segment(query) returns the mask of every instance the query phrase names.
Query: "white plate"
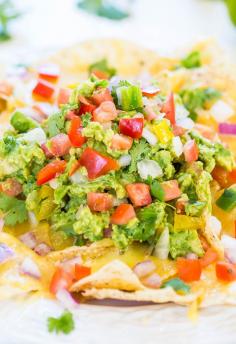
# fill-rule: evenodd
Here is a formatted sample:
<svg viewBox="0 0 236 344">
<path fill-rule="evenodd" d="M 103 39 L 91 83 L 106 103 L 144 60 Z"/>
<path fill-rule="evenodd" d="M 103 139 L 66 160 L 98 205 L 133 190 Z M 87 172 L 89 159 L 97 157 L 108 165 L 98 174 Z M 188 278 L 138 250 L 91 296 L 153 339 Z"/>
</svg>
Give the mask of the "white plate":
<svg viewBox="0 0 236 344">
<path fill-rule="evenodd" d="M 76 324 L 75 330 L 69 335 L 59 335 L 48 333 L 47 328 L 47 318 L 50 316 L 57 316 L 61 314 L 62 310 L 61 306 L 54 301 L 42 299 L 32 299 L 23 303 L 15 301 L 5 301 L 0 304 L 0 330 L 1 328 L 0 341 L 1 344 L 58 344 L 62 343 L 79 344 L 158 344 L 166 343 L 183 344 L 212 344 L 236 344 L 236 311 L 234 307 L 213 307 L 203 310 L 199 314 L 199 318 L 195 324 L 187 317 L 187 308 L 173 305 L 155 305 L 133 306 L 128 307 L 120 306 L 110 306 L 108 301 L 106 306 L 102 305 L 80 305 L 78 311 L 74 312 L 74 317 Z"/>
</svg>

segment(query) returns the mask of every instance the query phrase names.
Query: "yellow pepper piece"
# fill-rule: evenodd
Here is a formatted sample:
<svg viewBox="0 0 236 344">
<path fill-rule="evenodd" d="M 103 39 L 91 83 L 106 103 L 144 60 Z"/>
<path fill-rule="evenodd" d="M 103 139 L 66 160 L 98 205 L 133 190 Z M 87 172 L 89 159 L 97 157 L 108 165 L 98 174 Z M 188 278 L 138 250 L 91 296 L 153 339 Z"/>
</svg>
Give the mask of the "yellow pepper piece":
<svg viewBox="0 0 236 344">
<path fill-rule="evenodd" d="M 163 120 L 158 123 L 151 126 L 151 130 L 156 136 L 158 140 L 161 144 L 167 144 L 174 136 L 169 125 L 168 125 L 167 121 Z"/>
<path fill-rule="evenodd" d="M 200 229 L 204 227 L 205 223 L 204 219 L 201 217 L 193 217 L 185 215 L 181 215 L 175 214 L 174 223 L 174 230 L 179 231 L 188 229 L 191 230 L 196 230 Z"/>
</svg>

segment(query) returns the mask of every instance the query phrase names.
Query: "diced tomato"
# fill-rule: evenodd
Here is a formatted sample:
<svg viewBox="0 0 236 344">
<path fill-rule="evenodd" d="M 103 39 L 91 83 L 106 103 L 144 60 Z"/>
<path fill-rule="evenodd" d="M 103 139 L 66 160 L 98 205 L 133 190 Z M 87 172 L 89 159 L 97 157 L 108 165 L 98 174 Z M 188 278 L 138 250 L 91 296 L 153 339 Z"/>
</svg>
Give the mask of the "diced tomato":
<svg viewBox="0 0 236 344">
<path fill-rule="evenodd" d="M 89 192 L 87 195 L 87 203 L 90 209 L 90 210 L 99 212 L 108 211 L 113 207 L 113 198 L 110 194 L 104 193 Z"/>
<path fill-rule="evenodd" d="M 32 93 L 34 96 L 38 96 L 46 99 L 50 99 L 52 96 L 55 90 L 53 85 L 48 82 L 44 80 L 40 80 L 40 78 L 37 83 L 32 92 Z"/>
<path fill-rule="evenodd" d="M 144 125 L 144 121 L 143 118 L 124 118 L 119 121 L 119 129 L 122 134 L 129 136 L 135 139 L 137 139 L 141 138 Z"/>
<path fill-rule="evenodd" d="M 78 148 L 82 146 L 85 143 L 86 139 L 86 138 L 82 136 L 82 132 L 81 121 L 80 117 L 76 116 L 78 117 L 73 117 L 71 121 L 70 128 L 68 134 L 70 141 L 71 142 L 73 146 Z"/>
<path fill-rule="evenodd" d="M 0 183 L 0 191 L 4 193 L 9 196 L 14 197 L 18 195 L 23 191 L 22 186 L 16 179 L 12 178 L 9 178 L 4 181 L 5 182 Z"/>
<path fill-rule="evenodd" d="M 37 185 L 41 185 L 56 177 L 56 175 L 64 172 L 66 167 L 66 162 L 63 160 L 54 160 L 41 169 L 37 175 Z"/>
<path fill-rule="evenodd" d="M 130 137 L 118 134 L 115 134 L 112 138 L 111 148 L 113 149 L 122 150 L 128 150 L 132 147 L 133 141 L 134 140 Z"/>
<path fill-rule="evenodd" d="M 132 205 L 128 204 L 120 204 L 115 210 L 112 215 L 111 217 L 111 221 L 109 221 L 113 224 L 119 225 L 123 225 L 127 224 L 130 220 L 136 217 L 136 214 Z"/>
<path fill-rule="evenodd" d="M 45 143 L 41 145 L 41 149 L 42 149 L 44 153 L 47 158 L 52 158 L 53 156 L 52 152 L 51 152 Z"/>
<path fill-rule="evenodd" d="M 43 79 L 47 80 L 51 82 L 55 82 L 58 80 L 60 73 L 60 69 L 58 65 L 49 63 L 51 64 L 45 64 L 39 67 L 38 69 L 38 73 L 40 78 Z"/>
<path fill-rule="evenodd" d="M 5 81 L 1 81 L 0 84 L 0 97 L 4 96 L 5 97 L 11 96 L 13 92 L 13 87 L 9 82 Z"/>
<path fill-rule="evenodd" d="M 182 258 L 178 258 L 177 261 L 177 273 L 179 278 L 186 282 L 191 282 L 200 280 L 202 269 L 201 265 L 200 260 L 196 259 L 190 259 Z"/>
<path fill-rule="evenodd" d="M 79 161 L 75 161 L 75 163 L 73 163 L 69 171 L 69 176 L 72 176 L 77 170 L 80 166 L 80 165 Z"/>
<path fill-rule="evenodd" d="M 66 119 L 68 120 L 72 120 L 74 117 L 78 117 L 75 111 L 71 110 L 70 109 L 66 115 Z"/>
<path fill-rule="evenodd" d="M 222 188 L 226 188 L 228 186 L 229 180 L 229 172 L 224 169 L 224 168 L 220 166 L 216 166 L 213 170 L 211 174 L 212 174 L 213 179 L 217 181 Z"/>
<path fill-rule="evenodd" d="M 109 79 L 109 77 L 108 73 L 105 72 L 97 69 L 95 69 L 92 71 L 92 75 L 93 73 L 97 78 L 101 79 L 105 79 L 105 80 Z"/>
<path fill-rule="evenodd" d="M 142 95 L 148 97 L 152 97 L 156 95 L 160 92 L 160 88 L 150 85 L 151 86 L 149 86 L 142 88 Z"/>
<path fill-rule="evenodd" d="M 205 254 L 200 260 L 202 268 L 203 267 L 205 267 L 217 261 L 218 260 L 218 256 L 217 252 L 213 249 L 209 247 L 205 253 Z"/>
<path fill-rule="evenodd" d="M 173 132 L 174 136 L 182 136 L 186 131 L 187 130 L 183 128 L 175 124 L 174 126 L 173 124 Z"/>
<path fill-rule="evenodd" d="M 152 201 L 151 195 L 150 193 L 150 189 L 149 185 L 142 183 L 132 183 L 134 184 L 130 184 L 126 185 L 126 190 L 131 201 L 135 207 L 139 207 L 147 205 L 151 203 Z"/>
<path fill-rule="evenodd" d="M 102 123 L 108 122 L 114 120 L 117 116 L 117 111 L 113 101 L 105 101 L 101 103 L 99 107 L 96 108 L 93 112 L 93 117 L 94 121 L 96 121 Z"/>
<path fill-rule="evenodd" d="M 93 179 L 105 174 L 112 170 L 116 170 L 119 167 L 116 161 L 108 157 L 102 155 L 96 151 L 90 148 L 86 148 L 82 154 L 80 159 L 80 163 L 81 165 L 86 167 L 88 174 L 89 179 Z"/>
<path fill-rule="evenodd" d="M 236 267 L 234 264 L 222 261 L 216 263 L 216 275 L 218 279 L 222 281 L 227 282 L 235 281 L 236 279 Z"/>
<path fill-rule="evenodd" d="M 184 146 L 184 154 L 185 160 L 186 162 L 190 162 L 197 161 L 198 159 L 199 154 L 199 150 L 197 145 L 195 141 L 196 140 L 189 140 Z"/>
<path fill-rule="evenodd" d="M 98 106 L 102 103 L 106 101 L 110 101 L 113 102 L 113 98 L 112 98 L 110 90 L 107 88 L 97 88 L 99 89 L 95 90 L 91 98 L 92 102 Z"/>
<path fill-rule="evenodd" d="M 57 103 L 58 105 L 67 104 L 69 101 L 69 99 L 72 93 L 72 90 L 67 88 L 60 88 L 57 98 Z"/>
<path fill-rule="evenodd" d="M 172 125 L 175 125 L 176 120 L 175 119 L 175 110 L 174 95 L 175 94 L 171 93 L 170 94 L 166 100 L 166 101 L 163 105 L 161 111 L 165 113 L 165 118 L 166 118 L 170 121 Z"/>
<path fill-rule="evenodd" d="M 82 96 L 79 96 L 80 107 L 79 110 L 79 115 L 81 115 L 88 112 L 92 114 L 95 109 L 96 109 L 96 105 L 92 104 L 92 102 L 91 102 L 86 98 Z"/>
<path fill-rule="evenodd" d="M 168 180 L 170 181 L 162 182 L 161 185 L 164 191 L 164 199 L 165 201 L 169 201 L 172 200 L 181 196 L 181 190 L 179 188 L 177 180 Z"/>
<path fill-rule="evenodd" d="M 60 157 L 69 153 L 70 148 L 72 147 L 71 142 L 68 136 L 69 135 L 63 134 L 65 133 L 61 133 L 51 138 L 50 143 L 50 151 L 52 152 L 53 156 Z"/>
<path fill-rule="evenodd" d="M 78 280 L 79 280 L 91 274 L 91 268 L 89 267 L 78 264 L 75 264 L 75 279 Z"/>
<path fill-rule="evenodd" d="M 69 289 L 73 282 L 73 277 L 70 273 L 66 271 L 61 267 L 57 267 L 55 272 L 52 278 L 50 285 L 50 292 L 54 294 L 55 294 L 61 289 Z"/>
<path fill-rule="evenodd" d="M 236 182 L 236 169 L 233 170 L 229 173 L 228 178 L 230 184 L 235 184 Z"/>
</svg>

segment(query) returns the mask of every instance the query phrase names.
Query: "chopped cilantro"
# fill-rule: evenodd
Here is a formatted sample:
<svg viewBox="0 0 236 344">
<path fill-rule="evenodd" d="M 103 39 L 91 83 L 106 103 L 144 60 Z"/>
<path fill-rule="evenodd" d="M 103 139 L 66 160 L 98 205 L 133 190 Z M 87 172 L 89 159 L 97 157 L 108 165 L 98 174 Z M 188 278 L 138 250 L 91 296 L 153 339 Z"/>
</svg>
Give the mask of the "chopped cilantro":
<svg viewBox="0 0 236 344">
<path fill-rule="evenodd" d="M 185 295 L 186 294 L 190 292 L 190 287 L 181 280 L 182 279 L 176 278 L 174 278 L 165 282 L 164 283 L 161 287 L 161 288 L 172 287 L 177 293 Z"/>
<path fill-rule="evenodd" d="M 6 195 L 2 193 L 0 193 L 0 208 L 4 213 L 4 221 L 7 226 L 13 226 L 18 223 L 22 223 L 27 220 L 27 212 L 25 204 L 25 202 L 12 197 Z"/>
<path fill-rule="evenodd" d="M 56 332 L 57 334 L 61 332 L 65 334 L 69 334 L 73 329 L 74 331 L 75 326 L 72 314 L 69 311 L 65 311 L 61 316 L 57 318 L 51 317 L 48 318 L 48 331 L 51 332 Z"/>
<path fill-rule="evenodd" d="M 201 56 L 199 51 L 194 51 L 189 54 L 181 61 L 181 65 L 186 68 L 188 69 L 200 67 L 201 65 Z"/>
<path fill-rule="evenodd" d="M 164 200 L 164 191 L 161 185 L 160 184 L 157 180 L 154 180 L 151 184 L 150 186 L 151 190 L 151 192 L 152 196 L 156 197 L 159 200 L 163 202 Z"/>
<path fill-rule="evenodd" d="M 91 113 L 87 112 L 81 116 L 82 124 L 83 127 L 87 127 L 88 125 L 91 121 L 92 116 Z"/>
<path fill-rule="evenodd" d="M 10 136 L 10 135 L 5 137 L 4 136 L 3 141 L 0 147 L 1 147 L 0 150 L 2 149 L 3 150 L 3 154 L 5 155 L 11 152 L 12 151 L 13 151 L 17 144 L 17 141 L 14 136 Z"/>
<path fill-rule="evenodd" d="M 94 63 L 89 66 L 89 72 L 92 73 L 97 70 L 103 72 L 107 75 L 108 78 L 110 78 L 116 74 L 116 69 L 112 67 L 109 66 L 107 60 L 105 59 L 103 59 Z"/>
</svg>

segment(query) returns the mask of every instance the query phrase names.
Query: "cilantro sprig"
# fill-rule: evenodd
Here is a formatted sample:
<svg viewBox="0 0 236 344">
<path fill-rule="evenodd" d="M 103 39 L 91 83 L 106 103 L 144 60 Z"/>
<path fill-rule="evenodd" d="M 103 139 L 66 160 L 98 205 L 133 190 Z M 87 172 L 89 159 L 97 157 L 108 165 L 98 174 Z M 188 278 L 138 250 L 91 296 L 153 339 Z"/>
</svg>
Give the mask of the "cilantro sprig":
<svg viewBox="0 0 236 344">
<path fill-rule="evenodd" d="M 22 223 L 27 220 L 27 212 L 26 208 L 25 201 L 16 199 L 16 198 L 8 196 L 2 193 L 0 193 L 0 210 L 3 211 L 4 215 L 4 221 L 5 225 L 9 226 L 13 226 L 17 224 L 18 223 Z"/>
<path fill-rule="evenodd" d="M 72 313 L 68 311 L 64 311 L 61 316 L 57 318 L 53 317 L 49 317 L 48 320 L 48 331 L 51 332 L 68 334 L 75 329 L 75 325 Z"/>
<path fill-rule="evenodd" d="M 129 14 L 128 12 L 123 10 L 119 7 L 112 4 L 112 1 L 104 0 L 79 0 L 77 3 L 78 7 L 83 10 L 87 11 L 89 13 L 112 20 L 121 20 L 126 18 L 130 15 Z"/>
</svg>

